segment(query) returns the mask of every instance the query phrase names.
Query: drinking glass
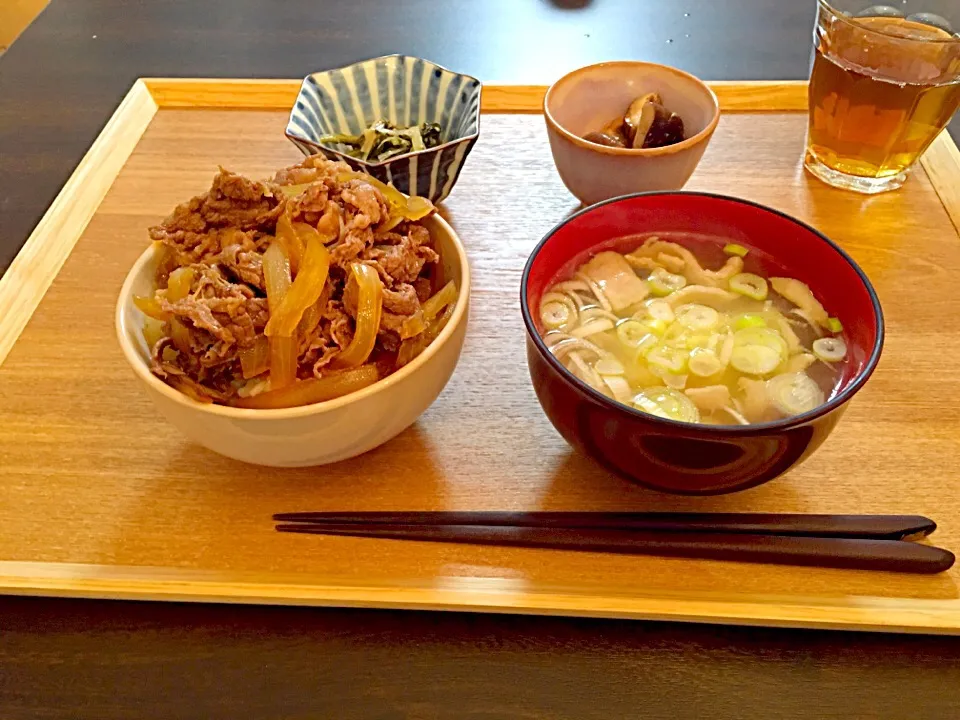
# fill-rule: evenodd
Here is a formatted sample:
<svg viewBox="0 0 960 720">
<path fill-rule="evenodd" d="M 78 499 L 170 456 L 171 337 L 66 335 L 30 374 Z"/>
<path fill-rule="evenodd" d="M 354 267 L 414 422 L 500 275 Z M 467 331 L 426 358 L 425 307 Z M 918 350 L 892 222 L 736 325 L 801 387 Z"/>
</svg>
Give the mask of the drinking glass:
<svg viewBox="0 0 960 720">
<path fill-rule="evenodd" d="M 927 12 L 913 12 L 913 7 L 924 0 L 893 0 L 897 5 L 870 5 L 852 0 L 819 0 L 814 35 L 814 53 L 809 86 L 809 126 L 804 164 L 813 175 L 834 186 L 866 193 L 877 193 L 900 188 L 913 164 L 949 122 L 960 104 L 960 0 L 927 0 Z"/>
</svg>

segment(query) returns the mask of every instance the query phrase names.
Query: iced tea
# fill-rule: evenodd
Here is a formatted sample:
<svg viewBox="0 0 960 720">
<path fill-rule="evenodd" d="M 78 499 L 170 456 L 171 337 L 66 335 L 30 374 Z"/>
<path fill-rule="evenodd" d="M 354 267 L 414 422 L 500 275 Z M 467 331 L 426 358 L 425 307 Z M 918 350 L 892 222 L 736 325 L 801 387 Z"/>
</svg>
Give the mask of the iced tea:
<svg viewBox="0 0 960 720">
<path fill-rule="evenodd" d="M 821 3 L 815 40 L 815 53 L 809 88 L 809 128 L 806 165 L 817 176 L 835 185 L 872 193 L 901 186 L 907 171 L 950 120 L 960 104 L 960 39 L 942 27 L 902 17 L 845 17 Z"/>
</svg>

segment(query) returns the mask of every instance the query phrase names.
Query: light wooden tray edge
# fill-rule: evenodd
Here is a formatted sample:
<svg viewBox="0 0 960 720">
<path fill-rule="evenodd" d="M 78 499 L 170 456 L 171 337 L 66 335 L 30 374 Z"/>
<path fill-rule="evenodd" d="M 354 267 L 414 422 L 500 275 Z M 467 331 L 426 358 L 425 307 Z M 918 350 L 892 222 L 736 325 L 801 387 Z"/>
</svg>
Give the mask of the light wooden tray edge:
<svg viewBox="0 0 960 720">
<path fill-rule="evenodd" d="M 705 622 L 728 625 L 960 635 L 960 614 L 955 600 L 906 600 L 876 597 L 838 597 L 699 595 L 696 600 L 677 593 L 668 596 L 620 595 L 598 591 L 572 593 L 556 588 L 497 578 L 446 578 L 427 586 L 406 581 L 377 584 L 319 584 L 303 578 L 164 568 L 111 567 L 75 564 L 0 561 L 0 595 L 122 600 L 213 603 L 497 613 L 681 622 Z"/>
<path fill-rule="evenodd" d="M 287 110 L 293 106 L 301 85 L 301 80 L 277 79 L 145 78 L 140 81 L 145 85 L 159 107 L 166 108 L 274 109 Z M 722 109 L 728 111 L 765 111 L 769 112 L 804 111 L 807 106 L 807 81 L 717 81 L 709 83 L 716 94 Z M 546 86 L 484 83 L 481 112 L 490 113 L 541 113 Z"/>
<path fill-rule="evenodd" d="M 34 563 L 0 562 L 0 594 L 154 600 L 426 609 L 608 617 L 909 632 L 960 634 L 960 604 L 955 600 L 892 599 L 871 597 L 831 598 L 827 604 L 822 598 L 785 597 L 764 599 L 734 596 L 700 599 L 605 595 L 599 590 L 587 597 L 545 587 L 513 589 L 494 579 L 450 580 L 450 587 L 365 587 L 280 582 L 265 576 L 255 580 L 228 580 L 220 573 L 199 574 L 171 570 L 165 582 L 152 581 L 135 568 Z M 300 81 L 280 80 L 142 79 L 136 81 L 31 235 L 0 282 L 0 365 L 5 359 L 159 108 L 286 109 L 292 104 Z M 744 112 L 789 112 L 806 110 L 806 82 L 725 82 L 712 84 L 724 110 Z M 960 231 L 960 152 L 948 134 L 943 132 L 921 161 L 949 215 Z M 487 85 L 484 91 L 484 113 L 540 113 L 545 87 Z"/>
</svg>

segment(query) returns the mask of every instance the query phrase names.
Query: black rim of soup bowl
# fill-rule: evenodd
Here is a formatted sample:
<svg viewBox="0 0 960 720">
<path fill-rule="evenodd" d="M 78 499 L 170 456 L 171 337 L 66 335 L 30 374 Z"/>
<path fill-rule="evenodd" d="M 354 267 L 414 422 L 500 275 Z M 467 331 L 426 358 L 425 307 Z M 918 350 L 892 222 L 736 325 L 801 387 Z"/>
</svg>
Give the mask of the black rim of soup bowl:
<svg viewBox="0 0 960 720">
<path fill-rule="evenodd" d="M 874 372 L 881 355 L 885 333 L 883 314 L 876 291 L 859 265 L 837 244 L 815 228 L 783 212 L 755 202 L 715 193 L 684 191 L 651 191 L 618 196 L 586 207 L 561 221 L 544 236 L 529 255 L 522 275 L 520 305 L 526 330 L 540 352 L 562 377 L 595 401 L 608 408 L 625 412 L 639 419 L 696 432 L 705 432 L 722 436 L 737 436 L 754 434 L 759 431 L 783 431 L 802 426 L 839 408 L 858 392 Z M 704 197 L 751 207 L 779 216 L 811 233 L 828 246 L 857 273 L 869 296 L 876 320 L 876 338 L 865 366 L 841 392 L 813 410 L 802 414 L 764 423 L 713 425 L 680 421 L 653 415 L 619 402 L 599 392 L 582 381 L 571 372 L 549 351 L 538 330 L 527 301 L 527 288 L 531 269 L 544 246 L 556 232 L 579 217 L 605 206 L 641 197 L 664 197 L 669 196 Z"/>
</svg>

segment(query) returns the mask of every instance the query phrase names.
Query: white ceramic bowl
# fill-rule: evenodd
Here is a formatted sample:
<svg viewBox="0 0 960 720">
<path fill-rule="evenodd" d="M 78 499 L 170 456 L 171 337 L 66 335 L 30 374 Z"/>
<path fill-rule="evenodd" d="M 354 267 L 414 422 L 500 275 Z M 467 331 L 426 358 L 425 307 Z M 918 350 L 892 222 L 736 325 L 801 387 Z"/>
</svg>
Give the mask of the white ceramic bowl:
<svg viewBox="0 0 960 720">
<path fill-rule="evenodd" d="M 560 177 L 571 193 L 586 205 L 637 192 L 676 190 L 683 187 L 698 164 L 718 124 L 720 113 L 718 101 L 712 90 L 698 78 L 672 67 L 640 61 L 614 61 L 583 67 L 564 76 L 550 87 L 544 97 L 544 114 L 552 153 Z M 621 113 L 637 97 L 655 91 L 661 94 L 665 106 L 683 119 L 687 138 L 676 144 L 658 148 L 632 149 L 608 147 L 583 140 L 583 134 L 602 128 Z"/>
<path fill-rule="evenodd" d="M 463 346 L 467 325 L 470 284 L 469 268 L 464 248 L 450 225 L 436 215 L 425 221 L 441 259 L 440 266 L 444 282 L 453 279 L 461 291 L 452 318 L 436 340 L 416 359 L 398 371 L 367 388 L 331 401 L 288 409 L 257 410 L 198 403 L 164 383 L 149 371 L 149 352 L 142 335 L 144 317 L 131 301 L 134 295 L 150 295 L 155 287 L 154 278 L 158 255 L 152 246 L 139 258 L 125 279 L 116 308 L 116 331 L 123 353 L 159 411 L 189 439 L 226 457 L 250 463 L 278 467 L 295 467 L 321 465 L 354 457 L 385 443 L 411 425 L 436 399 L 452 375 Z"/>
</svg>

